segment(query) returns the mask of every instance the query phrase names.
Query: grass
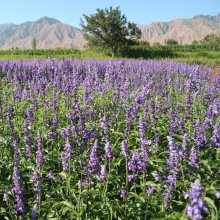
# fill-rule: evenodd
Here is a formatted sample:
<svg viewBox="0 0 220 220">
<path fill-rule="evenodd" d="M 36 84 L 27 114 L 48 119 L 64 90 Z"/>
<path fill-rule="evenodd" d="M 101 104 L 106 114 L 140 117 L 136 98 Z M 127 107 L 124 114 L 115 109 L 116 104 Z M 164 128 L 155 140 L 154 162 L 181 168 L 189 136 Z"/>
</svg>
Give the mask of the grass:
<svg viewBox="0 0 220 220">
<path fill-rule="evenodd" d="M 152 59 L 161 60 L 166 59 L 169 61 L 173 61 L 180 62 L 188 64 L 193 63 L 201 64 L 205 65 L 209 67 L 214 63 L 218 66 L 220 66 L 220 54 L 219 52 L 209 51 L 204 51 L 200 52 L 169 52 L 166 57 L 164 54 L 157 53 L 155 56 L 154 53 L 145 52 L 147 53 L 145 54 L 141 54 L 141 56 L 131 57 L 118 55 L 112 60 L 118 60 L 123 58 L 132 59 L 136 58 L 137 60 L 146 59 Z M 80 51 L 80 53 L 73 54 L 69 54 L 51 55 L 57 60 L 62 60 L 63 58 L 67 59 L 86 60 L 107 60 L 112 59 L 111 54 L 104 52 L 84 51 Z M 10 60 L 30 60 L 35 58 L 44 60 L 48 59 L 48 55 L 26 55 L 22 54 L 16 55 L 8 55 L 4 54 L 3 56 L 1 53 L 0 57 L 0 61 L 5 60 L 5 61 Z"/>
<path fill-rule="evenodd" d="M 186 64 L 194 63 L 201 64 L 205 65 L 210 66 L 214 63 L 218 66 L 220 65 L 220 53 L 218 52 L 208 52 L 205 51 L 201 52 L 175 52 L 173 57 L 169 57 L 167 58 L 168 60 L 179 61 L 183 63 L 188 63 Z"/>
</svg>

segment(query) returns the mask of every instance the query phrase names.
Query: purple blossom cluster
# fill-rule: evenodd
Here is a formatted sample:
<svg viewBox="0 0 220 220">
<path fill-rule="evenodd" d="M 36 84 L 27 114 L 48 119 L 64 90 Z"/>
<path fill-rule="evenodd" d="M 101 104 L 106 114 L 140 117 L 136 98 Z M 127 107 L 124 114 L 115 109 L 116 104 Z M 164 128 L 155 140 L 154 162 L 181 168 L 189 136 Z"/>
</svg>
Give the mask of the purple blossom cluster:
<svg viewBox="0 0 220 220">
<path fill-rule="evenodd" d="M 37 155 L 36 162 L 38 170 L 40 168 L 42 168 L 42 167 L 45 163 L 43 162 L 47 159 L 46 158 L 43 153 L 42 148 L 41 135 L 39 129 L 38 131 L 37 138 L 38 142 L 37 145 L 38 149 L 36 153 Z"/>
<path fill-rule="evenodd" d="M 22 187 L 23 180 L 21 176 L 21 172 L 20 170 L 21 164 L 18 162 L 20 162 L 20 158 L 18 156 L 18 144 L 15 140 L 12 145 L 13 145 L 14 149 L 14 160 L 13 164 L 14 166 L 13 173 L 13 177 L 14 185 L 11 191 L 14 192 L 16 198 L 16 202 L 15 209 L 22 214 L 22 217 L 25 218 L 25 213 L 26 213 L 28 209 L 27 210 L 26 203 L 27 201 L 23 194 L 26 188 Z"/>
<path fill-rule="evenodd" d="M 34 190 L 36 193 L 36 198 L 34 202 L 36 203 L 40 202 L 41 195 L 42 191 L 42 182 L 41 184 L 42 178 L 40 178 L 38 171 L 34 168 L 33 176 L 32 176 L 31 180 L 33 180 L 34 184 L 35 188 L 34 186 Z"/>
<path fill-rule="evenodd" d="M 96 139 L 93 146 L 92 147 L 91 152 L 89 156 L 89 160 L 87 164 L 87 172 L 88 176 L 85 180 L 84 183 L 87 184 L 89 183 L 94 184 L 94 183 L 91 178 L 92 175 L 94 174 L 99 175 L 99 174 L 101 167 L 100 161 L 98 156 L 97 154 L 97 150 L 101 147 L 98 144 L 98 140 Z M 105 173 L 103 169 L 105 169 L 105 166 L 102 170 L 102 173 L 100 178 L 103 178 L 101 179 L 105 178 Z M 103 176 L 104 174 L 104 177 Z"/>
<path fill-rule="evenodd" d="M 131 181 L 136 179 L 137 175 L 137 170 L 140 169 L 138 170 L 143 171 L 144 162 L 143 161 L 142 157 L 139 155 L 138 150 L 135 150 L 133 153 L 132 158 L 128 163 L 128 169 L 132 171 L 132 175 L 129 175 L 128 177 L 128 181 Z"/>
<path fill-rule="evenodd" d="M 208 208 L 205 204 L 202 198 L 202 193 L 206 192 L 205 191 L 202 187 L 199 179 L 196 179 L 194 183 L 194 185 L 191 190 L 184 195 L 185 200 L 186 199 L 189 197 L 191 197 L 191 203 L 187 208 L 187 215 L 191 217 L 195 220 L 199 220 L 203 219 L 202 212 L 203 210 L 205 213 L 209 213 L 209 209 Z"/>
<path fill-rule="evenodd" d="M 169 208 L 170 206 L 170 205 L 173 195 L 177 182 L 177 177 L 174 173 L 171 177 L 171 175 L 169 176 L 168 177 L 164 185 L 165 189 L 165 190 L 163 194 L 164 198 L 164 208 L 165 210 Z"/>
<path fill-rule="evenodd" d="M 172 200 L 177 192 L 176 188 L 177 180 L 184 181 L 184 188 L 188 187 L 189 169 L 196 167 L 198 173 L 202 173 L 204 164 L 200 161 L 203 156 L 203 152 L 208 149 L 212 155 L 208 160 L 214 159 L 218 160 L 220 143 L 219 127 L 220 105 L 219 92 L 220 73 L 214 79 L 210 78 L 209 70 L 201 66 L 162 61 L 142 60 L 96 61 L 64 60 L 60 62 L 50 57 L 48 61 L 41 60 L 11 61 L 0 61 L 0 116 L 2 136 L 0 138 L 2 164 L 13 163 L 13 186 L 12 190 L 15 201 L 9 201 L 9 195 L 5 192 L 4 199 L 8 208 L 14 202 L 16 211 L 24 217 L 27 213 L 33 220 L 41 214 L 40 200 L 50 198 L 52 202 L 54 194 L 52 189 L 55 185 L 70 184 L 69 189 L 63 189 L 63 193 L 67 197 L 78 181 L 80 190 L 78 210 L 80 210 L 83 187 L 87 189 L 87 208 L 91 193 L 97 191 L 97 187 L 104 186 L 107 191 L 113 186 L 126 185 L 126 188 L 122 187 L 118 195 L 126 202 L 136 202 L 133 198 L 125 199 L 134 187 L 137 201 L 142 189 L 145 197 L 149 196 L 147 208 L 153 210 L 150 198 L 156 191 L 155 187 L 147 187 L 152 181 L 160 186 L 157 191 L 164 185 L 163 195 L 165 211 L 171 207 Z M 203 213 L 208 211 L 202 199 L 203 190 L 196 180 L 193 188 L 184 196 L 193 199 L 187 209 L 188 215 L 195 219 L 201 219 Z M 26 193 L 36 199 L 31 210 L 27 212 L 24 186 L 32 188 Z M 63 183 L 59 178 L 53 177 L 62 171 L 69 175 L 70 182 Z M 210 181 L 218 176 L 217 169 L 213 166 L 211 172 Z M 35 167 L 32 178 L 32 184 L 24 173 L 32 173 L 29 167 Z M 199 178 L 195 172 L 191 178 Z M 125 161 L 126 169 L 120 165 Z M 43 181 L 43 177 L 47 178 L 51 181 Z M 21 162 L 26 164 L 22 170 Z M 215 197 L 220 197 L 218 190 Z M 184 189 L 179 185 L 178 190 Z M 33 137 L 37 130 L 37 137 Z M 7 169 L 7 175 L 11 175 Z M 142 184 L 143 188 L 137 188 Z"/>
</svg>

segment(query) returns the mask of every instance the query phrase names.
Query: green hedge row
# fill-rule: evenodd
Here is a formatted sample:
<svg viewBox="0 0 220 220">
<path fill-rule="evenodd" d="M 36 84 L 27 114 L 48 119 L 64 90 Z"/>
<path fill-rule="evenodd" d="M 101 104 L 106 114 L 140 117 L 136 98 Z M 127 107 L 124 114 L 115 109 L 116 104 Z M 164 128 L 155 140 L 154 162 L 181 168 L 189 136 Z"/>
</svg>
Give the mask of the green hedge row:
<svg viewBox="0 0 220 220">
<path fill-rule="evenodd" d="M 36 50 L 30 49 L 23 49 L 25 50 L 19 49 L 14 49 L 4 50 L 0 50 L 0 55 L 49 55 L 47 56 L 60 55 L 77 54 L 81 53 L 80 52 L 80 51 L 74 48 L 65 49 L 61 49 L 57 48 L 59 49 L 34 49 Z"/>
</svg>

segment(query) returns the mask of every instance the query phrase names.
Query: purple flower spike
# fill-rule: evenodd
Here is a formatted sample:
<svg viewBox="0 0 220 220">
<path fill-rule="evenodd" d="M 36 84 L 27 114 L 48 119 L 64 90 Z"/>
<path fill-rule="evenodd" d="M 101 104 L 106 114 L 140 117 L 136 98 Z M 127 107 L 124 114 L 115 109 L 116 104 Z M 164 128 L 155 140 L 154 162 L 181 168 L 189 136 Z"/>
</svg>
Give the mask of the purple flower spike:
<svg viewBox="0 0 220 220">
<path fill-rule="evenodd" d="M 198 220 L 203 219 L 202 212 L 203 210 L 205 213 L 209 213 L 209 209 L 207 207 L 204 203 L 203 199 L 202 198 L 202 193 L 206 191 L 201 187 L 200 180 L 198 179 L 196 179 L 192 188 L 190 192 L 187 192 L 184 196 L 185 200 L 186 199 L 189 197 L 191 197 L 192 202 L 191 203 L 187 208 L 187 215 L 191 217 L 195 220 Z"/>
<path fill-rule="evenodd" d="M 149 195 L 151 195 L 157 192 L 156 189 L 156 187 L 150 187 L 148 191 Z"/>
<path fill-rule="evenodd" d="M 217 191 L 216 196 L 219 200 L 220 197 L 220 191 Z"/>
<path fill-rule="evenodd" d="M 125 196 L 129 196 L 129 192 L 127 192 L 124 188 L 124 186 L 122 186 L 121 194 L 120 197 L 123 198 L 123 201 Z"/>
<path fill-rule="evenodd" d="M 128 178 L 129 178 L 128 180 L 129 182 L 133 180 L 134 178 L 135 180 L 137 175 L 136 173 L 138 169 L 142 171 L 144 164 L 143 160 L 140 155 L 139 156 L 138 150 L 135 150 L 133 153 L 132 159 L 128 162 L 128 169 L 131 170 L 132 170 L 132 175 L 129 175 Z"/>
<path fill-rule="evenodd" d="M 106 169 L 106 164 L 105 164 L 101 166 L 101 169 L 100 176 L 99 176 L 101 181 L 105 181 L 106 179 L 107 172 Z"/>
<path fill-rule="evenodd" d="M 38 215 L 38 207 L 36 203 L 34 206 L 31 214 L 32 218 L 31 220 L 34 220 Z"/>
<path fill-rule="evenodd" d="M 6 202 L 7 205 L 9 205 L 9 199 L 10 201 L 9 194 L 7 192 L 6 193 L 5 192 L 3 197 Z"/>
<path fill-rule="evenodd" d="M 153 170 L 152 175 L 156 181 L 157 181 L 161 182 L 162 180 L 162 179 L 157 172 L 158 171 L 154 171 Z"/>
<path fill-rule="evenodd" d="M 23 193 L 26 190 L 21 185 L 23 181 L 20 175 L 20 162 L 19 164 L 20 159 L 18 156 L 18 145 L 16 141 L 13 142 L 14 150 L 14 160 L 13 165 L 14 163 L 13 176 L 14 186 L 11 191 L 12 192 L 14 192 L 16 197 L 16 202 L 15 209 L 22 214 L 22 218 L 25 218 L 25 213 L 27 212 L 27 208 L 25 205 L 25 204 L 27 200 L 24 198 Z"/>
<path fill-rule="evenodd" d="M 170 203 L 172 199 L 173 195 L 173 192 L 175 188 L 177 183 L 177 179 L 176 175 L 170 176 L 172 175 L 168 176 L 168 178 L 165 183 L 164 186 L 166 188 L 163 194 L 164 196 L 164 208 L 167 209 L 170 207 Z"/>
<path fill-rule="evenodd" d="M 125 141 L 123 139 L 122 144 L 122 155 L 127 158 L 130 153 L 130 152 L 127 145 Z"/>
<path fill-rule="evenodd" d="M 37 145 L 38 149 L 36 153 L 37 155 L 36 161 L 37 165 L 37 168 L 41 168 L 45 163 L 44 162 L 46 159 L 42 151 L 42 147 L 41 136 L 39 131 L 38 129 L 38 133 L 37 135 L 38 141 Z"/>
<path fill-rule="evenodd" d="M 97 155 L 97 149 L 100 148 L 98 144 L 98 140 L 96 139 L 93 146 L 92 147 L 91 152 L 89 156 L 89 161 L 87 165 L 87 169 L 88 177 L 85 181 L 84 179 L 84 184 L 88 184 L 90 182 L 92 184 L 94 184 L 91 179 L 91 175 L 94 174 L 99 175 L 100 167 L 100 163 L 99 159 Z"/>
<path fill-rule="evenodd" d="M 49 174 L 46 175 L 47 178 L 51 179 L 51 181 L 54 181 L 54 177 L 56 174 L 52 172 L 54 171 L 50 171 Z"/>
</svg>

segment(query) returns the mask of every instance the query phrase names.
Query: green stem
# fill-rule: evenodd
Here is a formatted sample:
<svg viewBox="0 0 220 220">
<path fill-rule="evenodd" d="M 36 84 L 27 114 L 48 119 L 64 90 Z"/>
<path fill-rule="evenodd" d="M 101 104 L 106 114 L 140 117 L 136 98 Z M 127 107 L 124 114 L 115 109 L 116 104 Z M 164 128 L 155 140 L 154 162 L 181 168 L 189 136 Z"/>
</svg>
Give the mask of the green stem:
<svg viewBox="0 0 220 220">
<path fill-rule="evenodd" d="M 126 164 L 126 193 L 128 192 L 128 164 L 127 155 L 125 156 Z M 125 219 L 127 219 L 127 194 L 126 194 L 125 203 L 126 203 L 125 206 Z"/>
<path fill-rule="evenodd" d="M 147 220 L 148 206 L 149 208 L 150 195 L 149 195 L 146 208 L 145 220 Z"/>
<path fill-rule="evenodd" d="M 87 212 L 88 210 L 88 201 L 89 187 L 90 183 L 88 183 L 87 190 L 87 194 L 86 207 Z"/>
<path fill-rule="evenodd" d="M 184 160 L 182 160 L 180 164 L 181 164 L 181 170 L 183 178 L 184 184 L 186 188 L 187 192 L 189 192 L 185 179 L 184 171 L 183 168 L 183 164 L 182 166 L 183 162 L 182 161 Z"/>
</svg>

